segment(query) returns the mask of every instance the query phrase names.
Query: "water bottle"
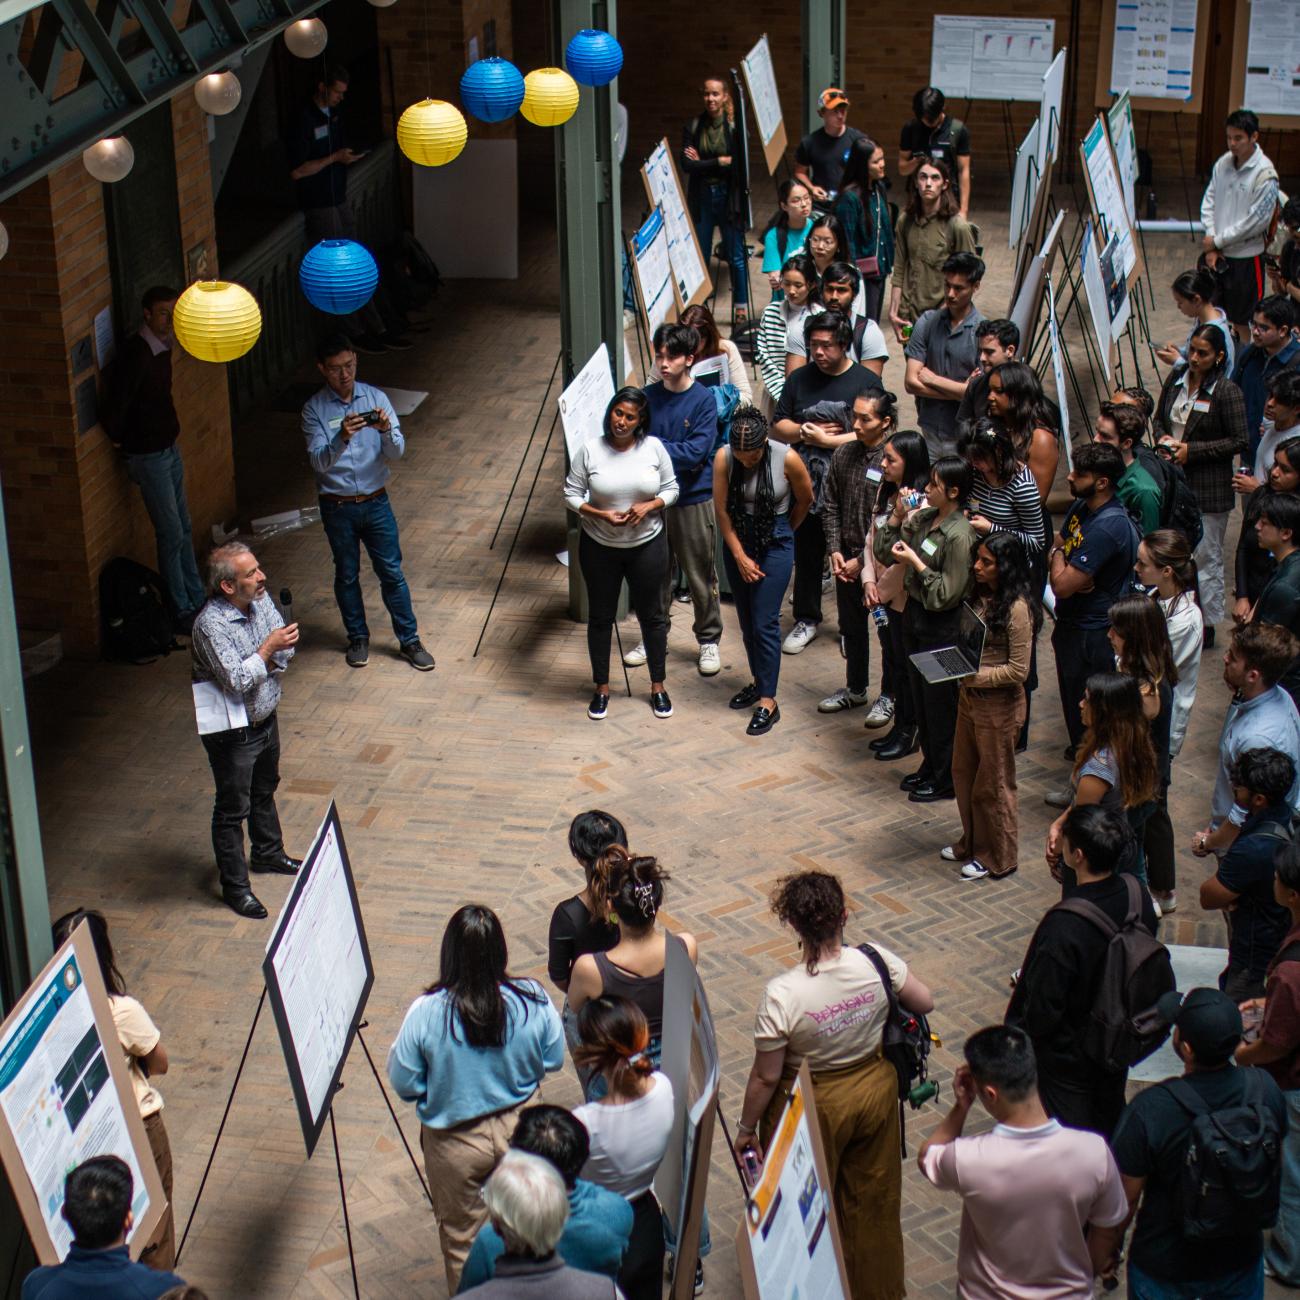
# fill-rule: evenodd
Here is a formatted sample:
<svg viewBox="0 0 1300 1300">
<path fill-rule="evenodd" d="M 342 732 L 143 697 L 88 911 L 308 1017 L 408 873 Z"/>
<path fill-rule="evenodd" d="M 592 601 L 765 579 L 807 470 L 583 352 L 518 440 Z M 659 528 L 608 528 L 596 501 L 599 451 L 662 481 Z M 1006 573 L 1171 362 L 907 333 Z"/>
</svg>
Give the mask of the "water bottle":
<svg viewBox="0 0 1300 1300">
<path fill-rule="evenodd" d="M 882 604 L 872 607 L 871 611 L 871 616 L 878 630 L 883 631 L 889 624 L 888 608 Z"/>
</svg>

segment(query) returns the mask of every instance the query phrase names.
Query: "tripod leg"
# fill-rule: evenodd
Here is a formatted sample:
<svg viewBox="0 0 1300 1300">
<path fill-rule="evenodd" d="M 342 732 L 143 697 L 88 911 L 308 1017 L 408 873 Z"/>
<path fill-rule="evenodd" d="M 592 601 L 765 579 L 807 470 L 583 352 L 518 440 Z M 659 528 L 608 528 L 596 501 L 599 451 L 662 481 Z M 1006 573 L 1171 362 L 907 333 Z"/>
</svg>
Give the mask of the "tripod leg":
<svg viewBox="0 0 1300 1300">
<path fill-rule="evenodd" d="M 404 1148 L 416 1173 L 422 1188 L 432 1208 L 433 1204 L 430 1190 L 422 1170 L 414 1155 L 373 1059 L 359 1027 L 357 1037 L 373 1075 L 384 1099 L 387 1108 L 401 1139 Z"/>
<path fill-rule="evenodd" d="M 740 1183 L 743 1197 L 749 1198 L 749 1188 L 739 1158 L 736 1154 L 734 1144 L 723 1111 L 719 1095 L 715 1102 L 718 1118 L 722 1128 L 729 1152 L 732 1156 L 733 1161 Z"/>
<path fill-rule="evenodd" d="M 359 1300 L 359 1288 L 353 1244 L 350 1227 L 345 1183 L 342 1168 L 332 1103 L 329 1110 L 329 1118 L 341 1199 L 342 1210 L 354 1295 Z"/>
</svg>

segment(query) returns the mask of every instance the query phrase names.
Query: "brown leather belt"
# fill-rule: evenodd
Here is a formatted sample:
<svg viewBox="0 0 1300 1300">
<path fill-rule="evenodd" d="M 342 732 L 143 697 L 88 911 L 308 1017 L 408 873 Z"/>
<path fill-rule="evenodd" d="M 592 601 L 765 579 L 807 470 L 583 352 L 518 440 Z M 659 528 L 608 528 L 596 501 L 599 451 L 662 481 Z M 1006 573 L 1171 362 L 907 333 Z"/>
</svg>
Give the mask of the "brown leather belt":
<svg viewBox="0 0 1300 1300">
<path fill-rule="evenodd" d="M 332 504 L 353 504 L 366 502 L 382 496 L 386 494 L 386 486 L 374 492 L 366 494 L 351 496 L 341 496 L 322 493 L 318 493 L 320 501 Z"/>
</svg>

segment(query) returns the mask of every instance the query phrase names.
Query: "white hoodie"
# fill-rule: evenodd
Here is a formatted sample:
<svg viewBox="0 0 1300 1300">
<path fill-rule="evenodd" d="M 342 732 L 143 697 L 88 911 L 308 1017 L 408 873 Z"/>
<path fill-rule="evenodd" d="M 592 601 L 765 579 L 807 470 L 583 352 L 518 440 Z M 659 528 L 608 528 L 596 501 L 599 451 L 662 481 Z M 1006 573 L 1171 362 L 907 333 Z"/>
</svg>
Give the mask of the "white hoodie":
<svg viewBox="0 0 1300 1300">
<path fill-rule="evenodd" d="M 1232 152 L 1225 152 L 1215 163 L 1201 206 L 1201 218 L 1207 234 L 1213 236 L 1215 247 L 1231 258 L 1250 258 L 1264 252 L 1266 235 L 1277 204 L 1278 178 L 1273 164 L 1258 145 L 1249 159 L 1239 167 L 1234 165 Z"/>
</svg>

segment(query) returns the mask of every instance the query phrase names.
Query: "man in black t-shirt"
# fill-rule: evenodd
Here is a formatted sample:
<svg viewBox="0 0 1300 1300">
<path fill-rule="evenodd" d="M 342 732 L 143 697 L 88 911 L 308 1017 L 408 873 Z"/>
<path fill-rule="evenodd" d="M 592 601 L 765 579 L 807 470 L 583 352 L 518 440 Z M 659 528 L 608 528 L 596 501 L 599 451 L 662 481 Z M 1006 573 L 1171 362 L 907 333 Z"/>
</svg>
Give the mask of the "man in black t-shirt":
<svg viewBox="0 0 1300 1300">
<path fill-rule="evenodd" d="M 1218 1300 L 1245 1300 L 1263 1295 L 1263 1233 L 1259 1230 L 1209 1237 L 1192 1236 L 1185 1231 L 1182 1186 L 1193 1112 L 1174 1095 L 1173 1083 L 1193 1090 L 1212 1113 L 1241 1105 L 1251 1087 L 1263 1107 L 1275 1114 L 1284 1133 L 1288 1122 L 1284 1096 L 1271 1076 L 1253 1066 L 1234 1067 L 1233 1055 L 1243 1035 L 1242 1015 L 1233 1000 L 1218 990 L 1197 987 L 1184 995 L 1169 993 L 1157 1004 L 1163 1017 L 1174 1026 L 1173 1045 L 1185 1068 L 1181 1080 L 1166 1080 L 1139 1093 L 1121 1116 L 1110 1143 L 1132 1208 L 1137 1208 L 1136 1226 L 1128 1250 L 1128 1292 L 1130 1296 L 1201 1296 Z M 1112 1258 L 1118 1253 L 1125 1225 L 1094 1230 L 1108 1235 Z"/>
<path fill-rule="evenodd" d="M 941 159 L 958 182 L 959 214 L 963 221 L 968 220 L 971 187 L 970 146 L 969 132 L 961 121 L 947 116 L 945 110 L 946 100 L 942 91 L 935 87 L 926 87 L 917 92 L 913 100 L 914 117 L 901 128 L 899 171 L 902 176 L 911 176 L 925 160 Z"/>
<path fill-rule="evenodd" d="M 860 131 L 847 126 L 847 117 L 850 101 L 841 89 L 830 86 L 819 95 L 818 110 L 824 126 L 802 138 L 796 150 L 795 176 L 808 187 L 816 204 L 823 207 L 829 206 L 839 188 L 847 161 L 854 142 L 863 137 Z"/>
</svg>

